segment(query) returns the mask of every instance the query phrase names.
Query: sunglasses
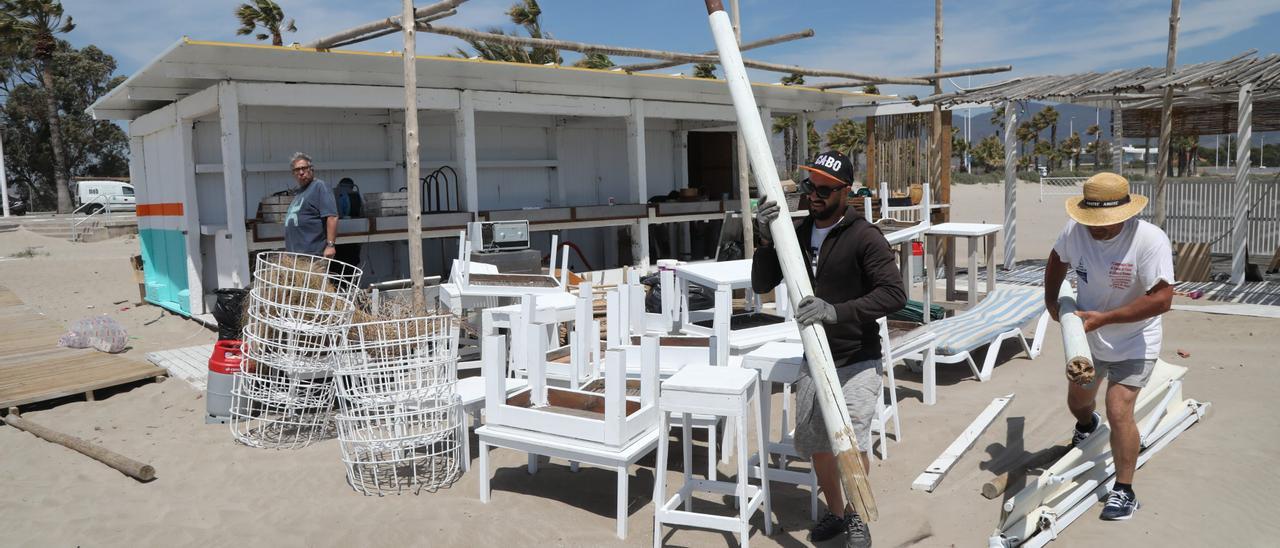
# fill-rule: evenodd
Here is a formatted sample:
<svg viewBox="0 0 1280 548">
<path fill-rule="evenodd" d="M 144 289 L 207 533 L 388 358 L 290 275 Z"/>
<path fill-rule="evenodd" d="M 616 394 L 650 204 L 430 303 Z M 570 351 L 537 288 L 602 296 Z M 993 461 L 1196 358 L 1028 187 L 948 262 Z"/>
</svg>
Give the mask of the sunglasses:
<svg viewBox="0 0 1280 548">
<path fill-rule="evenodd" d="M 798 187 L 802 193 L 815 195 L 821 199 L 825 199 L 829 197 L 837 191 L 849 186 L 846 183 L 836 187 L 823 187 L 815 185 L 810 179 L 806 178 L 799 183 Z"/>
<path fill-rule="evenodd" d="M 306 171 L 313 169 L 312 168 L 312 165 L 302 166 L 292 168 L 292 172 L 297 173 L 298 173 Z"/>
</svg>

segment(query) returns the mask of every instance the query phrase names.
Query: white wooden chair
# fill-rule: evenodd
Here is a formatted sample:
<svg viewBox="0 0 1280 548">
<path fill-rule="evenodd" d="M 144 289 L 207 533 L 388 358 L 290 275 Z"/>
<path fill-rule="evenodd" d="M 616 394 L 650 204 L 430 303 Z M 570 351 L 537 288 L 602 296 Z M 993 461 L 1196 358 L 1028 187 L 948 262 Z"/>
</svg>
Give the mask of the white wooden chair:
<svg viewBox="0 0 1280 548">
<path fill-rule="evenodd" d="M 646 337 L 642 344 L 645 354 L 639 401 L 627 399 L 624 357 L 619 350 L 607 351 L 604 395 L 573 389 L 547 386 L 545 359 L 530 359 L 529 386 L 505 395 L 505 341 L 500 335 L 486 335 L 483 341 L 486 395 L 485 402 L 486 424 L 476 430 L 480 443 L 480 500 L 487 503 L 490 497 L 488 452 L 491 445 L 529 453 L 529 472 L 536 473 L 536 456 L 540 455 L 615 469 L 617 473 L 617 537 L 625 539 L 627 530 L 629 467 L 656 447 L 660 438 L 657 422 L 659 344 L 656 337 Z"/>
<path fill-rule="evenodd" d="M 903 438 L 900 423 L 900 417 L 894 372 L 894 366 L 895 358 L 888 330 L 886 318 L 879 318 L 877 322 L 881 340 L 883 369 L 887 378 L 887 384 L 882 380 L 881 396 L 876 400 L 875 416 L 872 421 L 870 430 L 873 435 L 878 433 L 880 438 L 880 448 L 879 457 L 883 460 L 887 459 L 888 454 L 887 431 L 889 422 L 892 421 L 896 441 L 900 443 Z M 885 399 L 885 388 L 887 388 L 888 403 Z M 870 448 L 865 448 L 870 452 Z"/>
</svg>

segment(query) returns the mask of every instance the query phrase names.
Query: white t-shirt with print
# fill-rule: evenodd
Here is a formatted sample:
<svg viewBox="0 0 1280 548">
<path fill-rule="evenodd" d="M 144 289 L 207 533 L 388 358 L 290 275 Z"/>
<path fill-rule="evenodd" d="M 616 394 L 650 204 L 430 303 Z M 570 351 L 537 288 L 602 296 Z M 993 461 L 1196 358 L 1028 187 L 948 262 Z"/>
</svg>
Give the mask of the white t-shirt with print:
<svg viewBox="0 0 1280 548">
<path fill-rule="evenodd" d="M 1171 284 L 1174 280 L 1171 246 L 1168 237 L 1160 228 L 1145 221 L 1130 219 L 1117 237 L 1104 241 L 1094 240 L 1087 227 L 1070 220 L 1053 247 L 1059 258 L 1077 274 L 1077 303 L 1080 310 L 1093 311 L 1108 311 L 1127 305 L 1146 293 L 1161 280 Z M 1108 361 L 1157 358 L 1161 349 L 1162 333 L 1161 316 L 1157 316 L 1138 322 L 1106 325 L 1087 334 L 1093 358 Z"/>
<path fill-rule="evenodd" d="M 817 269 L 820 251 L 823 243 L 827 236 L 837 224 L 833 224 L 825 228 L 819 228 L 815 225 L 811 234 L 810 250 L 811 266 L 811 270 L 814 276 L 816 276 Z"/>
</svg>

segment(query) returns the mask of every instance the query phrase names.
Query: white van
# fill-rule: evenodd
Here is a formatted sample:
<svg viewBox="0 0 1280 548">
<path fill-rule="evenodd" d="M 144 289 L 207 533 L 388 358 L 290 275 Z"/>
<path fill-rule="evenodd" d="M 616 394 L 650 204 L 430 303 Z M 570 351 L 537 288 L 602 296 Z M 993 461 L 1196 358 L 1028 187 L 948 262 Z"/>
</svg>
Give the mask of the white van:
<svg viewBox="0 0 1280 548">
<path fill-rule="evenodd" d="M 105 209 L 109 212 L 136 211 L 136 199 L 133 186 L 129 183 L 117 181 L 105 181 L 83 180 L 76 183 L 76 196 L 77 206 L 81 206 L 83 212 L 90 213 Z"/>
</svg>

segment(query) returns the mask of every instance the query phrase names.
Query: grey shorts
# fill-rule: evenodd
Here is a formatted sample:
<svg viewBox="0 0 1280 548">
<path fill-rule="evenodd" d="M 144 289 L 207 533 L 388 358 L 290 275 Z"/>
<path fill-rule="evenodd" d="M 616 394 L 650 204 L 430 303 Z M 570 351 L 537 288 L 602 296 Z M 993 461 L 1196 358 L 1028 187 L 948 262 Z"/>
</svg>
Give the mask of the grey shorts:
<svg viewBox="0 0 1280 548">
<path fill-rule="evenodd" d="M 1126 360 L 1114 361 L 1094 360 L 1095 378 L 1093 382 L 1085 386 L 1086 390 L 1095 388 L 1103 377 L 1107 377 L 1110 382 L 1140 389 L 1146 385 L 1152 374 L 1157 359 L 1128 359 Z"/>
<path fill-rule="evenodd" d="M 882 366 L 880 358 L 856 362 L 836 369 L 859 450 L 866 452 L 870 450 L 870 427 L 875 414 L 877 398 L 882 398 Z M 832 451 L 824 420 L 816 396 L 815 383 L 806 370 L 795 384 L 797 403 L 797 424 L 794 437 L 795 448 L 801 457 L 808 458 L 814 453 Z"/>
</svg>

